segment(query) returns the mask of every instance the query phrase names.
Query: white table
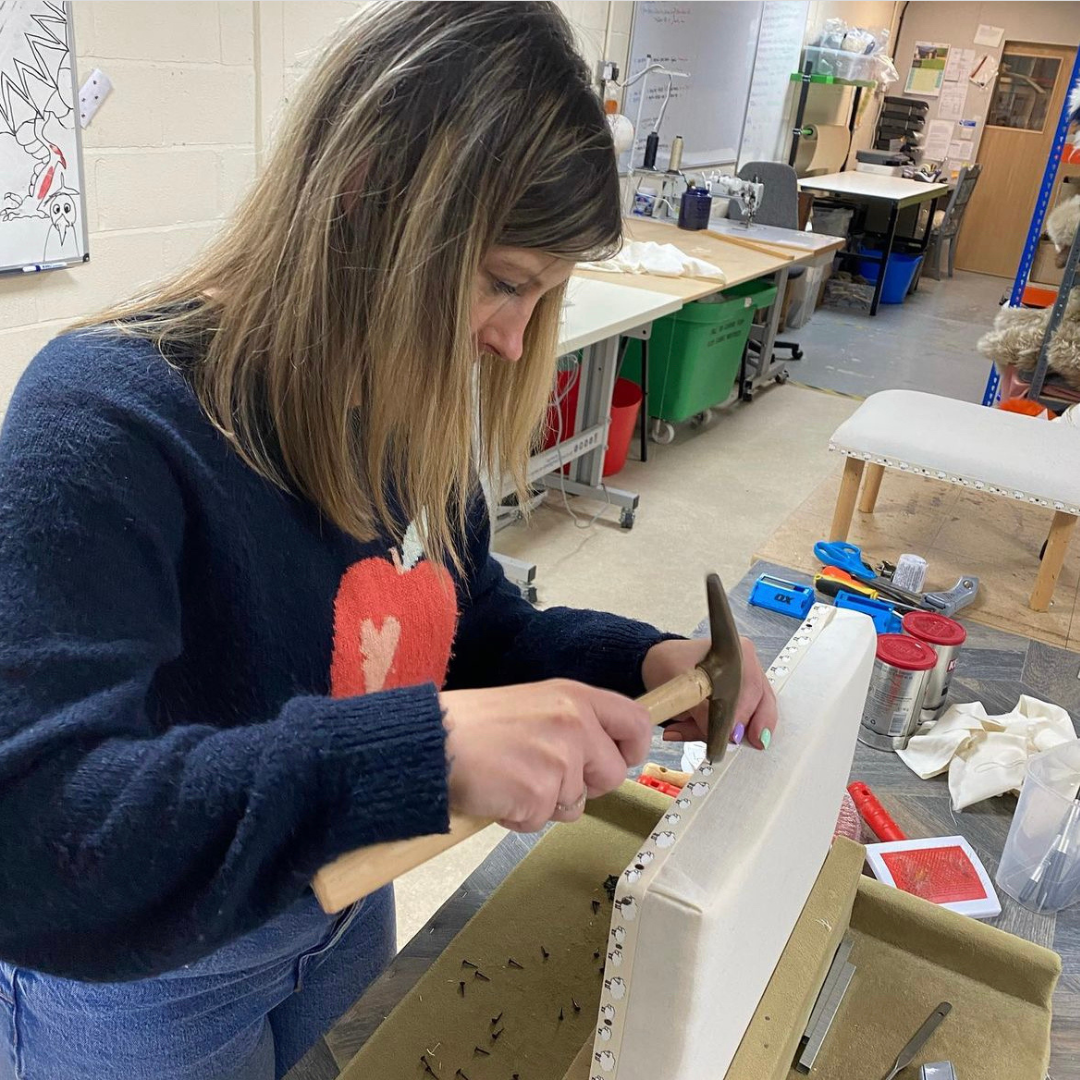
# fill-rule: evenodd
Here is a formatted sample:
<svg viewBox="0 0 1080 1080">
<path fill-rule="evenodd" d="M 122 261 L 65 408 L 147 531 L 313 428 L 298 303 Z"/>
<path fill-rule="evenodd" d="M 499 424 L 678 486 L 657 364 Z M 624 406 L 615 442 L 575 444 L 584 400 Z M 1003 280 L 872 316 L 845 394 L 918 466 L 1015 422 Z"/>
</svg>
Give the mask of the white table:
<svg viewBox="0 0 1080 1080">
<path fill-rule="evenodd" d="M 926 202 L 931 203 L 925 229 L 919 243 L 919 252 L 924 253 L 929 242 L 937 201 L 949 192 L 947 185 L 942 183 L 928 183 L 885 175 L 855 171 L 847 171 L 802 179 L 799 184 L 801 190 L 817 192 L 858 202 L 884 203 L 890 208 L 884 249 L 879 255 L 871 254 L 858 256 L 880 263 L 880 269 L 870 309 L 870 316 L 876 316 L 890 256 L 893 250 L 898 217 L 900 210 Z"/>
<path fill-rule="evenodd" d="M 527 473 L 529 481 L 571 494 L 602 500 L 620 509 L 620 525 L 631 529 L 639 499 L 638 494 L 603 485 L 602 472 L 614 385 L 617 377 L 620 336 L 629 335 L 648 339 L 653 320 L 682 309 L 681 297 L 617 283 L 573 276 L 569 282 L 558 344 L 559 355 L 583 350 L 574 433 L 531 457 Z M 494 553 L 510 580 L 516 583 L 528 599 L 535 599 L 535 564 Z M 510 489 L 505 482 L 498 498 L 489 493 L 493 532 L 520 517 L 516 511 L 500 512 L 500 503 Z M 562 467 L 570 463 L 570 477 L 563 476 Z"/>
</svg>

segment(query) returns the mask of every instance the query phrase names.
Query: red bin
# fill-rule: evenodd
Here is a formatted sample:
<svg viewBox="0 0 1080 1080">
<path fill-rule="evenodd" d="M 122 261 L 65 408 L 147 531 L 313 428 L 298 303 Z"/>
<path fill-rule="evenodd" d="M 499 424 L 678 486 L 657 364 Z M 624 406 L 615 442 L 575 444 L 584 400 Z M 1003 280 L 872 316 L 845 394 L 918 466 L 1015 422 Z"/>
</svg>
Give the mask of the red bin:
<svg viewBox="0 0 1080 1080">
<path fill-rule="evenodd" d="M 624 467 L 643 397 L 641 388 L 630 380 L 618 378 L 614 387 L 611 411 L 611 422 L 608 433 L 608 444 L 603 463 L 602 476 L 607 477 L 617 473 Z"/>
</svg>

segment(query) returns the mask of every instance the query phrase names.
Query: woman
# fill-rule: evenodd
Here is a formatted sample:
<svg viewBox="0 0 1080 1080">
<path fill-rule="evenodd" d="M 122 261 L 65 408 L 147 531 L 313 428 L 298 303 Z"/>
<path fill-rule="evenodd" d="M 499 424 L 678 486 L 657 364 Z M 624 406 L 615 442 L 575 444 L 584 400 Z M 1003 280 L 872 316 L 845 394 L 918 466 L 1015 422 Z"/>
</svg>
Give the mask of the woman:
<svg viewBox="0 0 1080 1080">
<path fill-rule="evenodd" d="M 0 444 L 0 659 L 0 1036 L 0 1078 L 207 1080 L 281 1076 L 366 986 L 393 953 L 393 900 L 385 889 L 333 920 L 320 911 L 307 885 L 318 866 L 356 846 L 445 830 L 450 806 L 524 831 L 579 817 L 586 795 L 610 791 L 648 751 L 649 720 L 631 698 L 700 660 L 704 643 L 673 640 L 642 624 L 590 611 L 534 611 L 508 586 L 493 559 L 472 445 L 477 385 L 484 453 L 524 483 L 523 467 L 552 383 L 560 297 L 574 261 L 610 251 L 620 242 L 617 173 L 605 120 L 561 15 L 548 3 L 368 5 L 337 37 L 300 94 L 264 174 L 222 238 L 187 273 L 53 341 L 30 365 L 9 407 Z M 766 746 L 776 710 L 757 663 L 748 664 L 740 712 L 753 744 Z M 675 736 L 697 734 L 701 717 L 682 720 Z"/>
</svg>

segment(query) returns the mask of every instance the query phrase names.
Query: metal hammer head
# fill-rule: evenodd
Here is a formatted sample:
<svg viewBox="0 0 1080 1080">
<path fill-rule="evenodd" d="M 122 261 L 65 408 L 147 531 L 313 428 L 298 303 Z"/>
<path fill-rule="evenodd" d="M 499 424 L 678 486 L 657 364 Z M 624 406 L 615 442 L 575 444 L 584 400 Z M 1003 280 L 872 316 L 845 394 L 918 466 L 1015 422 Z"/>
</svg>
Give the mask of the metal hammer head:
<svg viewBox="0 0 1080 1080">
<path fill-rule="evenodd" d="M 698 666 L 710 679 L 712 690 L 709 700 L 707 750 L 709 760 L 719 762 L 724 755 L 735 724 L 735 711 L 741 685 L 742 667 L 742 651 L 740 639 L 722 583 L 718 575 L 711 572 L 706 579 L 711 646 L 708 653 Z"/>
</svg>

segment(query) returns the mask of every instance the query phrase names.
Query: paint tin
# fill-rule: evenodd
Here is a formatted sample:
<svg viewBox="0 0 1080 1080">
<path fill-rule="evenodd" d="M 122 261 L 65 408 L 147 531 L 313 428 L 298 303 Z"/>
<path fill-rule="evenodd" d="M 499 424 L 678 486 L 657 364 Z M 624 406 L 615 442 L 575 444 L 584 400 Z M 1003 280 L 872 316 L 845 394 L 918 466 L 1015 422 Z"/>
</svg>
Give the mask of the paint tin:
<svg viewBox="0 0 1080 1080">
<path fill-rule="evenodd" d="M 910 612 L 903 617 L 902 624 L 904 632 L 929 646 L 935 652 L 937 659 L 935 666 L 927 677 L 921 709 L 921 722 L 936 721 L 944 710 L 948 692 L 960 648 L 966 639 L 966 631 L 963 626 L 951 618 L 931 612 Z"/>
<path fill-rule="evenodd" d="M 903 634 L 879 634 L 877 651 L 858 736 L 860 741 L 877 749 L 893 751 L 904 748 L 918 726 L 926 681 L 937 660 L 937 655 L 932 648 L 914 637 Z"/>
</svg>

